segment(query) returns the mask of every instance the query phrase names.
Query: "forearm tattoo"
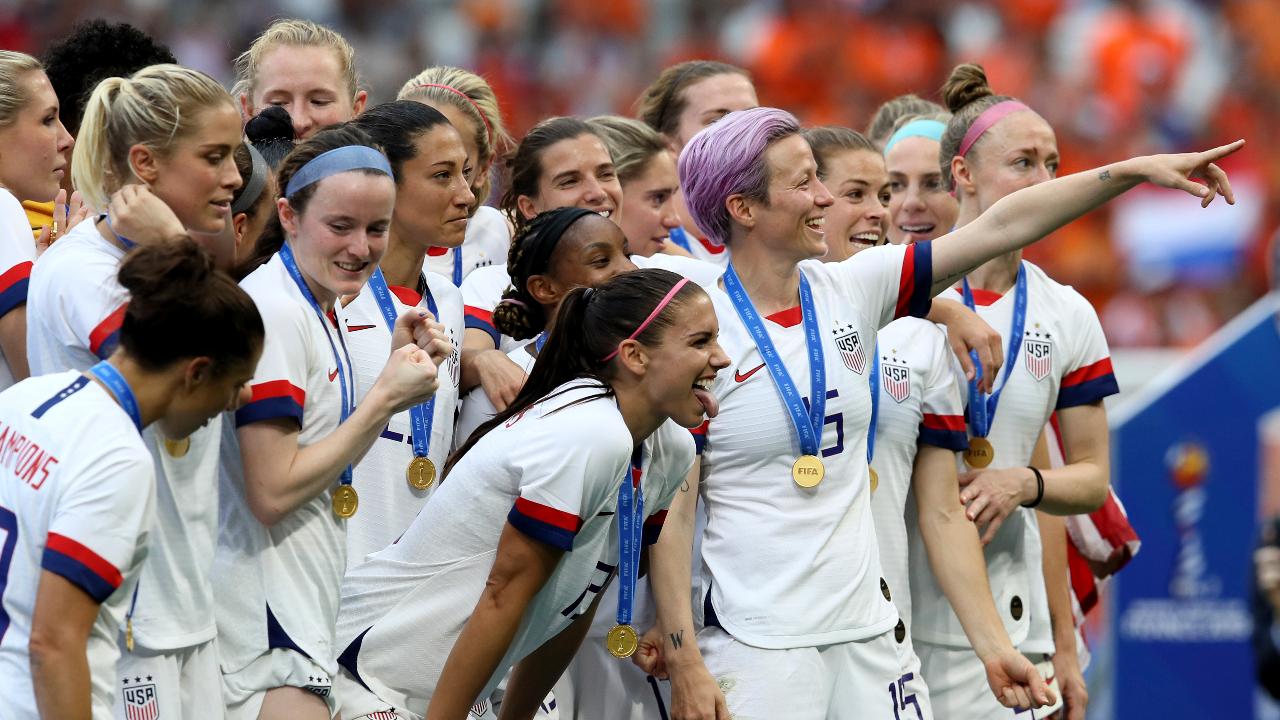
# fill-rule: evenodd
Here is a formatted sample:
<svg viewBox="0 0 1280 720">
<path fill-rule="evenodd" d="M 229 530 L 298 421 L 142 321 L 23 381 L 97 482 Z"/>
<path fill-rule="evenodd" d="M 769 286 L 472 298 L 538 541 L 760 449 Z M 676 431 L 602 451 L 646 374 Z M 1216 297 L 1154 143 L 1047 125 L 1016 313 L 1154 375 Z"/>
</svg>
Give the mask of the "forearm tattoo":
<svg viewBox="0 0 1280 720">
<path fill-rule="evenodd" d="M 1104 170 L 1100 172 L 1099 177 L 1100 181 L 1106 182 L 1111 180 L 1111 174 L 1109 170 Z"/>
<path fill-rule="evenodd" d="M 673 649 L 680 649 L 683 644 L 683 636 L 684 630 L 677 631 L 679 632 L 669 634 L 669 636 Z"/>
</svg>

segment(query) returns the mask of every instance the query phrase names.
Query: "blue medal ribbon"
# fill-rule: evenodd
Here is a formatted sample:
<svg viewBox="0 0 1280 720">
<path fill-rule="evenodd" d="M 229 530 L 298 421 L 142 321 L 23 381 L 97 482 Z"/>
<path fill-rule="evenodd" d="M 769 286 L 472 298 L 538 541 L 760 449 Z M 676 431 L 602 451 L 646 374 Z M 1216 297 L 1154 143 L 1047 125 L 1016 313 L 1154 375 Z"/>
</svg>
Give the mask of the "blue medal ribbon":
<svg viewBox="0 0 1280 720">
<path fill-rule="evenodd" d="M 880 359 L 877 342 L 873 347 L 873 363 L 869 381 L 871 401 L 871 417 L 868 431 L 867 448 L 867 462 L 869 468 L 874 456 L 876 432 L 878 421 L 880 371 Z"/>
<path fill-rule="evenodd" d="M 799 392 L 751 301 L 730 262 L 722 278 L 727 292 L 738 315 L 751 335 L 788 410 L 799 438 L 802 455 L 818 455 L 821 443 L 821 430 L 824 424 L 826 393 L 824 356 L 811 289 L 804 274 L 800 273 L 799 289 L 810 371 L 810 399 L 807 411 Z"/>
<path fill-rule="evenodd" d="M 1014 369 L 1022 343 L 1025 328 L 1027 299 L 1027 282 L 1025 268 L 1020 264 L 1015 283 L 1015 296 L 1011 332 L 1006 340 L 1007 350 L 1004 379 L 990 396 L 985 396 L 978 384 L 983 376 L 982 367 L 976 351 L 971 350 L 970 355 L 976 369 L 975 378 L 969 382 L 969 398 L 968 407 L 969 423 L 973 436 L 986 438 L 993 424 L 1000 397 Z M 962 282 L 963 301 L 968 308 L 976 312 L 974 298 L 968 281 L 965 277 Z"/>
<path fill-rule="evenodd" d="M 616 620 L 618 625 L 630 625 L 633 611 L 635 588 L 637 583 L 642 541 L 644 514 L 644 501 L 642 486 L 633 480 L 633 470 L 640 470 L 642 466 L 642 448 L 637 448 L 628 467 L 624 472 L 618 498 L 617 511 L 619 534 L 619 591 Z"/>
<path fill-rule="evenodd" d="M 435 395 L 433 394 L 430 400 L 411 407 L 409 412 L 411 421 L 413 453 L 415 457 L 427 458 L 434 419 Z M 368 285 L 388 326 L 389 331 L 393 332 L 397 316 L 397 312 L 382 270 L 378 267 L 370 278 Z M 439 316 L 438 309 L 429 287 L 424 282 L 425 296 L 429 310 L 434 318 L 438 320 Z"/>
<path fill-rule="evenodd" d="M 351 367 L 350 356 L 338 329 L 338 344 L 334 342 L 333 336 L 329 331 L 329 324 L 324 311 L 310 290 L 298 267 L 289 243 L 285 241 L 279 252 L 281 260 L 296 286 L 312 308 L 324 331 L 336 363 L 341 394 L 340 423 L 346 422 L 353 409 L 354 403 L 354 388 L 348 388 L 347 368 Z M 353 481 L 353 468 L 349 465 L 341 473 L 340 484 L 350 486 Z M 338 351 L 339 343 L 342 348 L 342 356 Z"/>
<path fill-rule="evenodd" d="M 668 238 L 670 241 L 688 252 L 692 253 L 691 245 L 687 234 L 683 227 L 677 227 L 670 230 Z"/>
<path fill-rule="evenodd" d="M 135 396 L 127 381 L 114 366 L 104 360 L 91 367 L 89 371 L 92 375 L 102 382 L 107 390 L 130 417 L 138 431 L 141 432 L 143 428 L 140 410 Z"/>
<path fill-rule="evenodd" d="M 453 269 L 452 280 L 455 287 L 460 287 L 463 280 L 463 269 L 462 246 L 459 246 L 453 249 Z"/>
</svg>

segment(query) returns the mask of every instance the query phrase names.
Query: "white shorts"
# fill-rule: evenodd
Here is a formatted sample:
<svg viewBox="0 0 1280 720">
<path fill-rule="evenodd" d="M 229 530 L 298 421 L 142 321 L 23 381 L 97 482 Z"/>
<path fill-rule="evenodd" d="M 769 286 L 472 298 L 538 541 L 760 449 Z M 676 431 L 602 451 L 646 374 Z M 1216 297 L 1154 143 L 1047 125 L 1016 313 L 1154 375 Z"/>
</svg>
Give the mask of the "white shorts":
<svg viewBox="0 0 1280 720">
<path fill-rule="evenodd" d="M 222 688 L 227 720 L 257 720 L 266 692 L 279 687 L 296 687 L 312 692 L 327 703 L 331 718 L 337 714 L 337 705 L 332 688 L 332 680 L 327 671 L 312 660 L 293 650 L 277 648 L 256 658 L 243 668 L 233 673 L 223 673 L 222 678 Z"/>
<path fill-rule="evenodd" d="M 114 716 L 118 720 L 132 720 L 139 717 L 150 717 L 179 720 L 212 719 L 222 718 L 223 695 L 215 639 L 196 646 L 163 652 L 152 652 L 137 646 L 132 652 L 122 647 L 117 666 L 117 677 Z"/>
<path fill-rule="evenodd" d="M 920 642 L 918 648 L 923 673 L 928 678 L 933 704 L 938 710 L 939 716 L 948 720 L 990 720 L 995 717 L 1010 720 L 1043 720 L 1060 708 L 1061 694 L 1057 681 L 1053 677 L 1052 664 L 1042 656 L 1032 660 L 1044 660 L 1037 663 L 1037 668 L 1045 679 L 1050 680 L 1050 688 L 1058 699 L 1059 704 L 1039 709 L 1018 710 L 1004 707 L 996 698 L 989 685 L 983 663 L 971 648 L 957 648 Z"/>
<path fill-rule="evenodd" d="M 395 707 L 381 699 L 352 677 L 348 670 L 340 666 L 333 682 L 333 693 L 344 720 L 421 720 L 422 716 L 402 707 Z M 497 689 L 489 700 L 482 701 L 474 705 L 469 712 L 468 720 L 496 720 L 503 690 Z M 548 696 L 534 717 L 540 720 L 559 720 L 554 693 Z"/>
<path fill-rule="evenodd" d="M 556 687 L 556 693 L 562 720 L 658 720 L 669 717 L 670 697 L 670 685 L 668 681 L 657 679 L 644 673 L 629 659 L 618 659 L 611 655 L 605 647 L 603 638 L 587 636 Z"/>
<path fill-rule="evenodd" d="M 706 627 L 697 636 L 706 666 L 719 684 L 734 720 L 864 720 L 868 718 L 896 718 L 900 720 L 933 720 L 929 688 L 925 683 L 909 637 L 903 631 L 898 642 L 896 628 L 869 639 L 816 647 L 785 649 L 762 649 L 739 642 L 718 627 Z"/>
</svg>

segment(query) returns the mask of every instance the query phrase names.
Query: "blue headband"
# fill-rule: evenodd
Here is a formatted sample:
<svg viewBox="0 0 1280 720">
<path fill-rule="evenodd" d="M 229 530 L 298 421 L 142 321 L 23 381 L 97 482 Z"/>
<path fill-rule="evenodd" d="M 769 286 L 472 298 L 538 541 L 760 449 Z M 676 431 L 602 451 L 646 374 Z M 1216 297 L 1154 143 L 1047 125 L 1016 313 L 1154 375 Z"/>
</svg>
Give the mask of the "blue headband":
<svg viewBox="0 0 1280 720">
<path fill-rule="evenodd" d="M 339 173 L 362 169 L 376 170 L 394 178 L 391 167 L 385 155 L 373 148 L 362 145 L 350 145 L 334 149 L 323 153 L 309 161 L 291 177 L 284 197 L 289 198 L 302 189 L 323 179 Z"/>
<path fill-rule="evenodd" d="M 886 144 L 884 150 L 885 155 L 899 142 L 909 137 L 925 137 L 939 142 L 946 128 L 945 124 L 937 120 L 925 119 L 917 119 L 909 122 L 893 134 Z"/>
</svg>

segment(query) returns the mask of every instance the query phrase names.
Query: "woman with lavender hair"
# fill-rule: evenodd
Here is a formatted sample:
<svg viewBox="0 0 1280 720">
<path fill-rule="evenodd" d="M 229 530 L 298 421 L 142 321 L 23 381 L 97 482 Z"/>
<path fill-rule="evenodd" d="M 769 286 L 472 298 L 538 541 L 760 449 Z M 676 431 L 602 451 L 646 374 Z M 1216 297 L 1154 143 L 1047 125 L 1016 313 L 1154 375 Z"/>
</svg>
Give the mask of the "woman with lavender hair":
<svg viewBox="0 0 1280 720">
<path fill-rule="evenodd" d="M 972 223 L 930 243 L 870 248 L 842 262 L 825 264 L 824 213 L 834 200 L 816 176 L 816 162 L 795 118 L 781 109 L 757 108 L 729 114 L 697 134 L 682 151 L 678 170 L 690 213 L 710 239 L 730 245 L 734 256 L 718 287 L 709 288 L 731 364 L 712 384 L 721 411 L 709 424 L 688 484 L 677 495 L 652 560 L 652 583 L 662 637 L 648 661 L 665 664 L 672 678 L 672 718 L 773 718 L 932 717 L 927 688 L 916 672 L 918 663 L 891 599 L 893 591 L 881 574 L 869 500 L 875 480 L 869 471 L 867 438 L 874 421 L 870 387 L 877 330 L 899 316 L 925 316 L 932 298 L 986 259 L 1023 247 L 1144 181 L 1184 190 L 1207 203 L 1220 192 L 1233 203 L 1228 178 L 1213 162 L 1239 149 L 1243 141 L 1200 153 L 1135 158 L 1012 193 Z M 1038 706 L 1050 701 L 1042 681 L 1024 657 L 997 652 L 985 664 L 993 691 L 1005 707 Z M 703 628 L 696 636 L 689 591 L 694 507 L 700 494 L 708 516 L 701 547 Z"/>
</svg>

